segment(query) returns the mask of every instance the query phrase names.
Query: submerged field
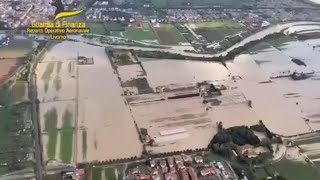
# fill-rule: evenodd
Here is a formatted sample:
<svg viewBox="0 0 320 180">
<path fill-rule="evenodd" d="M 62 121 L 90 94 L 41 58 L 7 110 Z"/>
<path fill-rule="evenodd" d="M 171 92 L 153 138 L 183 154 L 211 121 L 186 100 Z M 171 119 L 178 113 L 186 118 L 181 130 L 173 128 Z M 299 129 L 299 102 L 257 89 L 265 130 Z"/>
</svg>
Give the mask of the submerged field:
<svg viewBox="0 0 320 180">
<path fill-rule="evenodd" d="M 78 162 L 89 162 L 97 160 L 104 160 L 137 156 L 141 153 L 141 146 L 132 120 L 122 98 L 119 84 L 105 53 L 106 49 L 80 43 L 68 42 L 63 42 L 53 47 L 46 55 L 43 61 L 38 65 L 37 72 L 37 85 L 40 104 L 40 117 L 42 136 L 42 142 L 45 160 L 53 159 L 63 163 Z M 81 66 L 75 63 L 77 52 L 82 56 L 94 58 L 94 64 Z M 118 141 L 114 141 L 114 137 L 120 137 L 126 139 L 126 142 Z M 49 122 L 53 124 L 45 130 L 45 124 Z"/>
</svg>

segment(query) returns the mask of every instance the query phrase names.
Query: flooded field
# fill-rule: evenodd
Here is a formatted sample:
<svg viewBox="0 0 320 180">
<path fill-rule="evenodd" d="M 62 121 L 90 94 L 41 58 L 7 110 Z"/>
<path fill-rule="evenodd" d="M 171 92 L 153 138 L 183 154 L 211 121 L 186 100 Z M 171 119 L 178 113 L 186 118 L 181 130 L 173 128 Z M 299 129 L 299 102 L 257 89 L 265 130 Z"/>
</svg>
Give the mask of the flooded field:
<svg viewBox="0 0 320 180">
<path fill-rule="evenodd" d="M 281 51 L 272 47 L 268 47 L 255 53 L 239 56 L 231 63 L 227 64 L 233 76 L 240 76 L 242 79 L 236 82 L 243 91 L 247 98 L 252 100 L 253 109 L 271 130 L 276 133 L 288 136 L 298 134 L 319 130 L 319 120 L 320 108 L 319 93 L 320 89 L 319 76 L 319 70 L 320 60 L 319 48 L 320 40 L 308 40 L 306 41 L 300 41 L 290 42 L 281 47 Z M 300 80 L 294 80 L 289 76 L 294 72 L 311 73 L 310 77 Z M 287 127 L 287 123 L 290 123 L 290 127 Z M 293 62 L 296 58 L 298 63 Z"/>
<path fill-rule="evenodd" d="M 214 63 L 194 61 L 171 60 L 161 59 L 163 60 L 149 59 L 141 59 L 143 67 L 146 71 L 147 75 L 147 79 L 151 87 L 154 88 L 167 85 L 174 84 L 180 85 L 195 84 L 198 82 L 207 81 L 217 81 L 229 78 L 229 72 L 222 64 L 218 63 Z"/>
<path fill-rule="evenodd" d="M 40 102 L 40 126 L 42 134 L 43 157 L 44 161 L 55 160 L 59 162 L 68 163 L 74 162 L 75 134 L 76 106 L 76 76 L 75 69 L 76 57 L 72 54 L 63 54 L 63 49 L 59 49 L 59 43 L 56 47 L 55 45 L 52 50 L 46 53 L 41 62 L 38 64 L 36 72 L 37 76 L 37 86 L 38 98 Z"/>
<path fill-rule="evenodd" d="M 51 150 L 46 147 L 52 146 L 56 147 L 57 151 L 54 156 L 56 160 L 64 162 L 72 157 L 72 161 L 78 162 L 121 158 L 126 157 L 131 157 L 140 155 L 142 148 L 132 119 L 121 95 L 121 90 L 118 82 L 105 53 L 104 48 L 100 48 L 80 43 L 64 42 L 54 46 L 39 65 L 37 71 L 37 79 L 39 95 L 42 126 L 46 126 L 46 113 L 50 113 L 54 112 L 57 115 L 50 115 L 51 119 L 55 119 L 55 126 L 58 133 L 53 130 L 47 130 L 43 137 L 43 147 L 48 150 L 44 154 L 50 158 Z M 78 52 L 80 56 L 94 57 L 94 65 L 77 65 L 76 61 Z M 65 115 L 71 119 L 71 127 L 64 128 L 64 121 L 60 120 L 66 118 Z M 72 145 L 62 152 L 61 145 L 67 142 Z M 127 141 L 114 141 L 115 136 L 123 138 Z M 41 127 L 44 131 L 46 127 Z M 53 140 L 50 141 L 50 135 Z"/>
</svg>

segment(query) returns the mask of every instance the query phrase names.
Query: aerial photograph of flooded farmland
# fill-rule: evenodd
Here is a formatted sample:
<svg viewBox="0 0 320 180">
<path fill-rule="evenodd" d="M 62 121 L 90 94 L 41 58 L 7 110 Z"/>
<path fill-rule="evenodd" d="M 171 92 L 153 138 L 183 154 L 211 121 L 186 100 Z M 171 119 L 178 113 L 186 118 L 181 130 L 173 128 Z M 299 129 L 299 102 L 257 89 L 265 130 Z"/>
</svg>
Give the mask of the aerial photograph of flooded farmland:
<svg viewBox="0 0 320 180">
<path fill-rule="evenodd" d="M 223 180 L 320 180 L 320 0 L 89 0 L 0 0 L 0 180 Z"/>
</svg>

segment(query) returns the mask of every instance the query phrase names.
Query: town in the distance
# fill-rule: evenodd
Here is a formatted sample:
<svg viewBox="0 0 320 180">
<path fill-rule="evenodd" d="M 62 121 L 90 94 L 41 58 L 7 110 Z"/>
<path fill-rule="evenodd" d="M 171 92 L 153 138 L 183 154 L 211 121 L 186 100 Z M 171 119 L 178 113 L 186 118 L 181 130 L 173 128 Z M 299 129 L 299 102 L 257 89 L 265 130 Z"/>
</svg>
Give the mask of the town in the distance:
<svg viewBox="0 0 320 180">
<path fill-rule="evenodd" d="M 0 180 L 320 180 L 320 0 L 0 0 Z"/>
</svg>

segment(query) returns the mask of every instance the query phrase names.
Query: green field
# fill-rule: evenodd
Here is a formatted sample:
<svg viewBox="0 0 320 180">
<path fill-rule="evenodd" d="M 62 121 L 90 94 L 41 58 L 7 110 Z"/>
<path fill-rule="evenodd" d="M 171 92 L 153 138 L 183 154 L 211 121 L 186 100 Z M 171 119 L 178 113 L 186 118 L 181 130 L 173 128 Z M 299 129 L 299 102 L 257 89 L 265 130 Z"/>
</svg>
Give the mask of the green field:
<svg viewBox="0 0 320 180">
<path fill-rule="evenodd" d="M 73 140 L 73 129 L 67 128 L 69 129 L 64 129 L 60 130 L 60 159 L 65 163 L 70 163 L 71 161 L 72 156 Z"/>
<path fill-rule="evenodd" d="M 100 167 L 96 167 L 92 169 L 92 180 L 102 180 L 102 174 L 103 168 Z"/>
<path fill-rule="evenodd" d="M 21 81 L 16 81 L 12 86 L 11 88 L 10 95 L 11 102 L 19 102 L 23 100 L 24 100 L 25 95 L 26 91 L 26 87 L 25 83 L 27 82 Z"/>
<path fill-rule="evenodd" d="M 56 150 L 57 138 L 58 134 L 58 130 L 56 129 L 57 125 L 57 112 L 55 108 L 52 108 L 52 109 L 46 112 L 44 116 L 45 120 L 45 126 L 44 131 L 47 132 L 48 136 L 47 153 L 49 159 L 55 159 Z"/>
<path fill-rule="evenodd" d="M 87 134 L 86 130 L 83 130 L 82 133 L 82 147 L 83 159 L 86 159 L 87 153 Z"/>
<path fill-rule="evenodd" d="M 160 27 L 155 27 L 153 28 L 160 40 L 161 44 L 168 45 L 177 45 L 181 43 L 186 43 L 188 42 L 175 26 L 171 24 L 161 24 Z"/>
<path fill-rule="evenodd" d="M 269 176 L 273 176 L 275 174 L 279 173 L 280 175 L 288 180 L 316 180 L 320 179 L 320 169 L 317 169 L 317 166 L 312 166 L 308 164 L 300 162 L 292 161 L 285 159 L 273 164 L 263 169 L 257 169 L 255 170 L 255 174 L 256 178 L 254 179 L 261 180 Z"/>
<path fill-rule="evenodd" d="M 199 35 L 201 35 L 209 41 L 218 41 L 222 40 L 227 36 L 233 35 L 240 32 L 240 31 L 244 30 L 244 27 L 239 24 L 238 22 L 234 21 L 209 21 L 211 22 L 191 23 L 187 24 Z"/>
<path fill-rule="evenodd" d="M 0 48 L 0 55 L 1 57 L 10 58 L 19 58 L 27 56 L 33 49 L 33 43 L 31 40 L 21 37 L 16 37 L 12 39 L 11 39 L 9 44 L 8 46 L 4 46 Z"/>
<path fill-rule="evenodd" d="M 11 140 L 10 135 L 9 137 L 9 132 L 11 128 L 12 124 L 11 123 L 10 114 L 11 108 L 3 107 L 1 108 L 0 109 L 0 145 L 3 144 L 9 143 Z"/>
<path fill-rule="evenodd" d="M 276 48 L 280 49 L 280 50 L 284 48 L 282 47 L 286 45 L 290 42 L 294 42 L 297 41 L 294 37 L 288 36 L 281 36 L 283 37 L 279 37 L 273 38 L 267 41 L 268 43 Z"/>
<path fill-rule="evenodd" d="M 116 174 L 115 173 L 115 169 L 113 168 L 106 168 L 105 170 L 105 174 L 106 180 L 117 180 Z"/>
<path fill-rule="evenodd" d="M 153 30 L 149 22 L 143 22 L 138 25 L 139 26 L 131 27 L 127 27 L 126 26 L 125 31 L 111 31 L 110 34 L 111 36 L 115 36 L 125 38 L 131 40 L 147 42 L 153 44 L 158 44 L 158 40 L 156 35 Z"/>
<path fill-rule="evenodd" d="M 88 23 L 86 24 L 89 29 L 90 27 L 90 33 L 92 34 L 105 35 L 109 35 L 109 33 L 105 27 L 103 23 Z"/>
<path fill-rule="evenodd" d="M 62 127 L 63 129 L 68 128 L 72 128 L 73 126 L 72 127 L 72 122 L 73 114 L 67 109 L 66 109 L 63 115 L 63 123 Z"/>
<path fill-rule="evenodd" d="M 94 167 L 92 170 L 92 180 L 117 180 L 117 177 L 115 172 L 115 168 L 106 168 L 98 167 Z"/>
<path fill-rule="evenodd" d="M 53 72 L 55 65 L 55 63 L 53 62 L 51 62 L 47 64 L 45 71 L 42 76 L 41 78 L 44 82 L 44 89 L 46 93 L 49 87 L 49 83 L 51 79 L 51 76 Z"/>
<path fill-rule="evenodd" d="M 286 160 L 283 160 L 275 164 L 274 165 L 276 170 L 283 176 L 289 180 L 304 180 L 302 179 L 309 180 L 319 180 L 320 178 L 320 174 L 319 170 L 307 164 L 303 164 L 303 163 Z"/>
</svg>

